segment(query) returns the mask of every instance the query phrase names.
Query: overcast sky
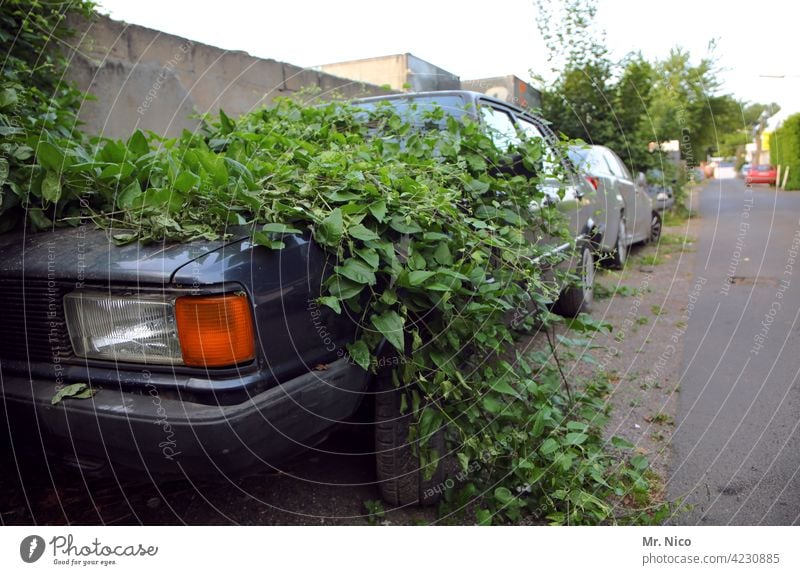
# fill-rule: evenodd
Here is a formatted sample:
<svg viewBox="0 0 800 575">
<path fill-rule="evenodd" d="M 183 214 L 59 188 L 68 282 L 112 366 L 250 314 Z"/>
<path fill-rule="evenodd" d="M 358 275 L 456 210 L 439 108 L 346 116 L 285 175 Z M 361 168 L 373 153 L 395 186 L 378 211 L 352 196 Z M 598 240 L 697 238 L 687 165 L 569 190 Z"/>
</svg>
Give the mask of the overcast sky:
<svg viewBox="0 0 800 575">
<path fill-rule="evenodd" d="M 495 0 L 491 2 L 404 0 L 393 2 L 350 0 L 309 1 L 297 0 L 265 1 L 229 0 L 210 2 L 183 0 L 99 0 L 101 11 L 116 19 L 138 24 L 230 50 L 243 50 L 255 56 L 284 61 L 305 67 L 345 60 L 410 52 L 465 79 L 512 74 L 528 80 L 531 69 L 540 74 L 549 71 L 543 44 L 536 25 L 536 13 L 530 0 Z M 723 91 L 744 100 L 763 102 L 777 101 L 782 107 L 800 111 L 800 38 L 797 32 L 797 19 L 800 9 L 792 0 L 761 0 L 754 2 L 687 0 L 645 1 L 599 0 L 597 26 L 607 32 L 607 44 L 617 60 L 632 51 L 640 50 L 649 58 L 665 57 L 676 44 L 690 51 L 696 60 L 708 54 L 709 40 L 716 39 L 715 53 L 722 68 Z M 763 74 L 784 78 L 764 78 Z"/>
</svg>

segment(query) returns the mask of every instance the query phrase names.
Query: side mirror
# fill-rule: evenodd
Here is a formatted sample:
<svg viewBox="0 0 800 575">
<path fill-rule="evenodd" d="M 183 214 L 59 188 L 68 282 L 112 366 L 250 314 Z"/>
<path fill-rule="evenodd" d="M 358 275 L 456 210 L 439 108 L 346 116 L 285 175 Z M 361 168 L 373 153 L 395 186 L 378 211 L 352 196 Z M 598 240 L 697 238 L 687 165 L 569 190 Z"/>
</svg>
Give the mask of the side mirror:
<svg viewBox="0 0 800 575">
<path fill-rule="evenodd" d="M 639 172 L 636 180 L 638 185 L 643 187 L 646 186 L 646 182 L 647 183 L 645 174 L 643 172 Z"/>
</svg>

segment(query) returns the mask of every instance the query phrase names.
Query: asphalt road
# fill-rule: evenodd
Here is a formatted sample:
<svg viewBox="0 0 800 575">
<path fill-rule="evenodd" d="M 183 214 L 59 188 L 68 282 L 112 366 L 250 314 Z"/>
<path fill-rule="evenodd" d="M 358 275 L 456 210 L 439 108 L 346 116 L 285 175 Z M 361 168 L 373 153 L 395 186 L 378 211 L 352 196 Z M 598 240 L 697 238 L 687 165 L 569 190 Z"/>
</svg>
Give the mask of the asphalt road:
<svg viewBox="0 0 800 575">
<path fill-rule="evenodd" d="M 742 525 L 800 525 L 800 303 L 800 193 L 780 192 L 765 186 L 746 187 L 741 179 L 708 182 L 699 195 L 700 223 L 693 285 L 686 306 L 691 314 L 685 334 L 679 401 L 668 490 L 671 498 L 683 497 L 694 506 L 689 513 L 674 517 L 674 524 Z"/>
</svg>

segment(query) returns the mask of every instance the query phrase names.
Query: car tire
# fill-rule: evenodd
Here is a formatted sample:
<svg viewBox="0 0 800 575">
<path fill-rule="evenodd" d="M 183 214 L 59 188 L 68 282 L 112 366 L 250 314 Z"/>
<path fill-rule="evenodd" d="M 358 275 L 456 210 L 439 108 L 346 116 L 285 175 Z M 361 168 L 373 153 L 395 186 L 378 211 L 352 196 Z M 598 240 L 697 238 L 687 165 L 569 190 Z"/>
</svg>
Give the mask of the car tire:
<svg viewBox="0 0 800 575">
<path fill-rule="evenodd" d="M 614 269 L 622 269 L 624 266 L 628 256 L 627 233 L 624 217 L 621 214 L 620 217 L 615 248 L 611 255 L 610 266 Z"/>
<path fill-rule="evenodd" d="M 434 505 L 440 501 L 444 491 L 445 476 L 443 458 L 445 451 L 444 427 L 432 434 L 425 445 L 437 451 L 440 457 L 437 468 L 430 479 L 425 480 L 418 455 L 408 441 L 409 432 L 414 419 L 410 409 L 405 413 L 401 413 L 402 389 L 395 388 L 392 382 L 391 370 L 383 370 L 377 377 L 375 389 L 375 450 L 376 472 L 381 497 L 389 504 L 395 506 L 424 505 Z"/>
<path fill-rule="evenodd" d="M 648 243 L 656 243 L 660 240 L 662 228 L 662 220 L 661 216 L 657 211 L 653 211 L 651 216 L 650 233 L 649 231 Z"/>
<path fill-rule="evenodd" d="M 577 270 L 580 280 L 578 285 L 568 287 L 562 291 L 553 309 L 558 314 L 567 317 L 574 317 L 583 312 L 588 313 L 591 309 L 593 302 L 593 294 L 595 271 L 595 265 L 594 252 L 591 242 L 582 239 L 577 245 L 576 251 L 580 258 Z"/>
</svg>

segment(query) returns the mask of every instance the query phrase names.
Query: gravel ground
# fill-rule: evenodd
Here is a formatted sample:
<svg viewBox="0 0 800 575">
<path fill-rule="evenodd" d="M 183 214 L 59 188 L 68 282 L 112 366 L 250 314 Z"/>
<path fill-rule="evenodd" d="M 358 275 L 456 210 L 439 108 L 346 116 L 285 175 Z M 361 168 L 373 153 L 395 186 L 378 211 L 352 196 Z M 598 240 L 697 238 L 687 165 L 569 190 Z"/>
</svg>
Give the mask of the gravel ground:
<svg viewBox="0 0 800 575">
<path fill-rule="evenodd" d="M 63 468 L 28 472 L 21 481 L 13 461 L 2 461 L 0 483 L 0 524 L 277 524 L 310 525 L 337 524 L 427 524 L 439 522 L 435 509 L 391 509 L 379 516 L 369 514 L 364 502 L 379 500 L 369 450 L 369 433 L 348 429 L 335 433 L 313 453 L 306 453 L 270 474 L 198 484 L 186 481 L 155 484 L 128 483 L 110 478 L 91 481 Z M 633 248 L 627 267 L 621 271 L 600 270 L 593 315 L 613 325 L 612 333 L 595 335 L 592 343 L 608 349 L 577 350 L 592 354 L 600 366 L 580 361 L 569 362 L 566 367 L 571 382 L 594 377 L 606 378 L 614 387 L 609 397 L 613 410 L 607 434 L 625 437 L 649 458 L 655 472 L 665 478 L 670 453 L 669 444 L 676 412 L 682 336 L 691 287 L 693 256 L 691 240 L 696 221 L 692 220 L 680 227 L 665 228 L 662 243 Z M 522 343 L 526 347 L 547 345 L 541 334 Z M 448 517 L 446 523 L 471 523 L 471 517 Z"/>
</svg>

